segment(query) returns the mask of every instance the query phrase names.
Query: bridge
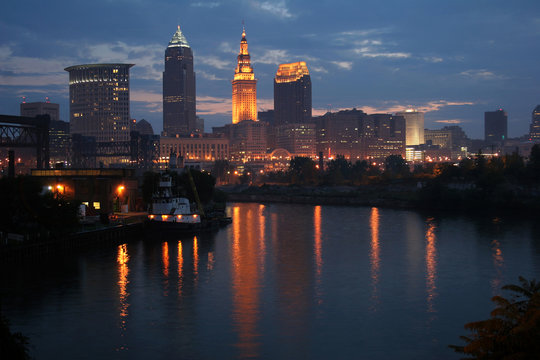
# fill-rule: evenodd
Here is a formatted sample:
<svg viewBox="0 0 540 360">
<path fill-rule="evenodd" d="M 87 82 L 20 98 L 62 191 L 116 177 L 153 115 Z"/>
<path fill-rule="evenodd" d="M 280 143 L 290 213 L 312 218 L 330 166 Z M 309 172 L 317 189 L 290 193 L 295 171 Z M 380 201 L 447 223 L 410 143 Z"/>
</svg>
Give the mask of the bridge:
<svg viewBox="0 0 540 360">
<path fill-rule="evenodd" d="M 0 148 L 15 148 L 32 147 L 36 149 L 37 169 L 45 169 L 49 167 L 49 133 L 50 119 L 49 115 L 39 115 L 34 118 L 8 115 L 0 115 Z M 13 161 L 12 156 L 10 156 L 10 168 Z"/>
</svg>

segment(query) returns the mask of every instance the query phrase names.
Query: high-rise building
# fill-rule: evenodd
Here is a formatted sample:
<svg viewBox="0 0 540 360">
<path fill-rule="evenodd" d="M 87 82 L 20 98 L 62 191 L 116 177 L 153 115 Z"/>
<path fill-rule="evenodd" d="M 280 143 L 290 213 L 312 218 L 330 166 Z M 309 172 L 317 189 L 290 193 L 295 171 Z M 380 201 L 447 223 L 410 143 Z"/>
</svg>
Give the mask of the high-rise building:
<svg viewBox="0 0 540 360">
<path fill-rule="evenodd" d="M 407 111 L 401 112 L 396 113 L 397 116 L 404 116 L 406 123 L 406 146 L 410 146 L 419 145 L 424 143 L 424 112 L 419 112 L 413 109 L 408 109 Z"/>
<path fill-rule="evenodd" d="M 70 133 L 93 137 L 97 142 L 108 143 L 129 142 L 130 122 L 129 77 L 129 69 L 135 64 L 87 64 L 72 66 L 64 69 L 69 72 L 70 106 Z"/>
<path fill-rule="evenodd" d="M 532 115 L 532 122 L 530 126 L 530 131 L 529 136 L 530 140 L 534 141 L 535 142 L 540 142 L 540 105 L 539 105 L 533 110 Z"/>
<path fill-rule="evenodd" d="M 279 65 L 274 81 L 274 98 L 275 124 L 276 126 L 285 124 L 302 123 L 310 122 L 312 113 L 312 100 L 311 81 L 308 68 L 304 61 L 300 62 Z"/>
<path fill-rule="evenodd" d="M 165 52 L 165 69 L 163 73 L 163 136 L 189 135 L 196 130 L 196 92 L 195 75 L 193 65 L 193 52 L 179 26 L 174 34 Z"/>
<path fill-rule="evenodd" d="M 38 115 L 44 115 L 46 114 L 50 116 L 51 121 L 55 121 L 59 120 L 59 104 L 53 103 L 48 102 L 50 101 L 42 102 L 34 102 L 28 103 L 24 100 L 20 105 L 20 115 L 27 117 L 35 117 Z"/>
<path fill-rule="evenodd" d="M 508 123 L 507 113 L 502 109 L 497 110 L 489 112 L 485 112 L 485 140 L 488 145 L 499 143 L 507 139 L 507 121 Z"/>
<path fill-rule="evenodd" d="M 247 44 L 245 29 L 243 29 L 239 55 L 237 58 L 237 65 L 232 83 L 232 123 L 235 124 L 245 120 L 252 120 L 257 121 L 256 85 L 256 81 L 250 61 L 250 56 L 248 50 L 248 42 Z"/>
</svg>

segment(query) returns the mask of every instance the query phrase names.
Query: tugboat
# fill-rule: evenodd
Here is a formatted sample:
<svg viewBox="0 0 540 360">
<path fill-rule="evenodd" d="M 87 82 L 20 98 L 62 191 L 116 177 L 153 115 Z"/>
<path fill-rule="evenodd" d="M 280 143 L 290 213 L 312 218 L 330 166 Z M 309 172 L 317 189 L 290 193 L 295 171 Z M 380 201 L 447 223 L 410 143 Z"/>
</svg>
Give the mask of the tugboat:
<svg viewBox="0 0 540 360">
<path fill-rule="evenodd" d="M 187 198 L 179 196 L 173 193 L 172 179 L 170 173 L 162 173 L 160 177 L 157 191 L 153 194 L 151 204 L 149 210 L 147 223 L 149 228 L 153 230 L 158 230 L 183 233 L 194 233 L 202 231 L 214 230 L 231 222 L 231 218 L 219 217 L 209 217 L 205 216 L 204 210 L 199 198 L 198 193 L 189 169 L 184 169 L 188 175 L 189 181 L 193 191 L 197 205 L 197 211 L 192 211 L 190 203 Z"/>
</svg>

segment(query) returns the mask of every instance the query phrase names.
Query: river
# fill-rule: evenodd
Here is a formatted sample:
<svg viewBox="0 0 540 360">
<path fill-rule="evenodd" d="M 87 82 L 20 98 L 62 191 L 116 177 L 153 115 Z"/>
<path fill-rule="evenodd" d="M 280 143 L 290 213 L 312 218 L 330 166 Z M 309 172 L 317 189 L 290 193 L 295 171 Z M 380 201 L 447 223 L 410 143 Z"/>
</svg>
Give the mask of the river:
<svg viewBox="0 0 540 360">
<path fill-rule="evenodd" d="M 518 276 L 540 279 L 540 225 L 527 220 L 486 217 L 425 215 L 414 211 L 376 208 L 279 204 L 233 203 L 227 207 L 234 223 L 214 234 L 183 238 L 152 236 L 131 240 L 124 244 L 95 248 L 3 270 L 1 278 L 2 310 L 12 324 L 12 329 L 29 336 L 32 354 L 37 359 L 377 359 L 459 359 L 447 345 L 462 343 L 458 336 L 467 334 L 462 326 L 467 322 L 486 319 L 493 307 L 491 296 L 506 293 L 500 290 L 502 285 L 518 282 Z"/>
</svg>

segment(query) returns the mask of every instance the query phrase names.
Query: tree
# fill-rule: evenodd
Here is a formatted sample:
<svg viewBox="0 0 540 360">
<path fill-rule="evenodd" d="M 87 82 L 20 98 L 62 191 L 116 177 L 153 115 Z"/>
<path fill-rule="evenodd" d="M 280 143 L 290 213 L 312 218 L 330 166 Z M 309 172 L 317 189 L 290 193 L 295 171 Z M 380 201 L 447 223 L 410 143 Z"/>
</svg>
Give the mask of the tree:
<svg viewBox="0 0 540 360">
<path fill-rule="evenodd" d="M 506 285 L 501 289 L 512 291 L 514 295 L 509 299 L 497 295 L 491 299 L 497 306 L 491 313 L 491 318 L 487 320 L 468 323 L 464 328 L 471 331 L 470 335 L 461 337 L 467 344 L 463 346 L 449 345 L 457 352 L 472 356 L 466 359 L 536 359 L 540 353 L 540 309 L 540 284 L 534 280 L 529 281 L 519 276 L 520 285 Z"/>
<path fill-rule="evenodd" d="M 29 344 L 28 338 L 20 333 L 16 332 L 16 333 L 11 332 L 8 320 L 4 317 L 0 315 L 0 353 L 3 359 L 19 359 L 21 360 L 26 359 L 30 359 L 28 346 Z"/>
<path fill-rule="evenodd" d="M 315 162 L 311 159 L 307 157 L 294 157 L 290 162 L 289 172 L 291 177 L 291 183 L 296 184 L 306 185 L 311 184 L 315 184 L 317 180 L 317 171 Z"/>
<path fill-rule="evenodd" d="M 409 174 L 409 167 L 404 159 L 399 155 L 389 155 L 385 160 L 385 172 L 392 176 L 404 176 Z"/>
</svg>

